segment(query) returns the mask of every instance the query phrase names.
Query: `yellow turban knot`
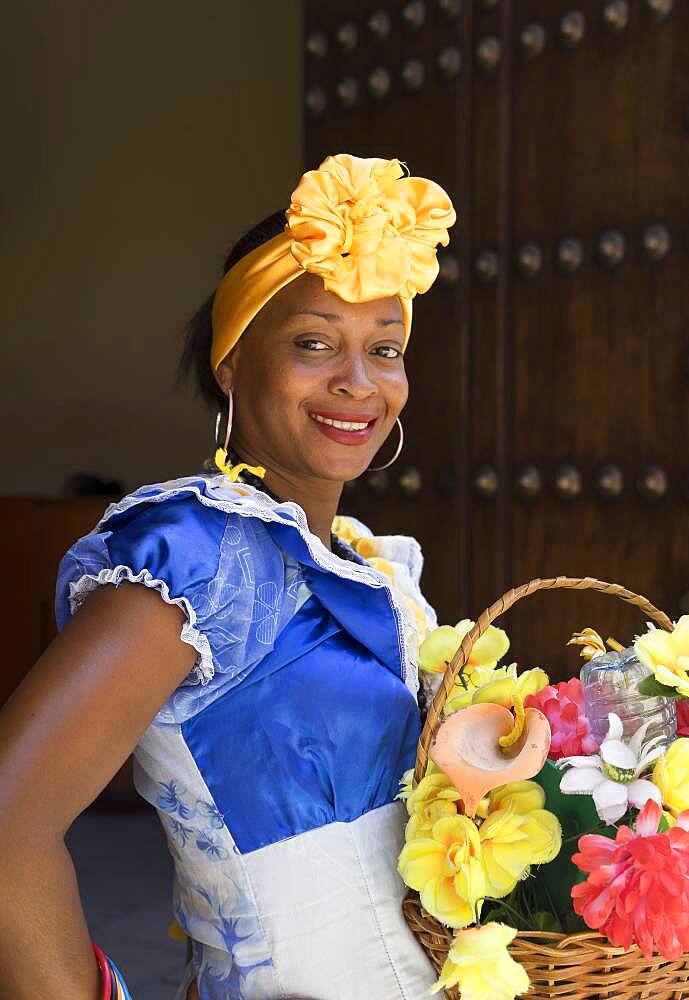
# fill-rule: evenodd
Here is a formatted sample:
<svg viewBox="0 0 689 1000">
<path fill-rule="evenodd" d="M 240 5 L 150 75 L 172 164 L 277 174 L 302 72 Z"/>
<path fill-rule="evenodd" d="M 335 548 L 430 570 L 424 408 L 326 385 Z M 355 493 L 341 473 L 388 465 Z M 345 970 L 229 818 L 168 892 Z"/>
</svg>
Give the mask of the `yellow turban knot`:
<svg viewBox="0 0 689 1000">
<path fill-rule="evenodd" d="M 407 339 L 411 328 L 411 299 L 430 288 L 438 273 L 436 246 L 449 243 L 448 228 L 454 224 L 456 215 L 448 194 L 437 184 L 427 179 L 408 176 L 400 161 L 340 154 L 328 157 L 317 169 L 304 174 L 292 195 L 285 231 L 242 258 L 223 278 L 214 298 L 212 364 L 217 369 L 256 314 L 278 291 L 304 272 L 321 275 L 325 289 L 353 304 L 396 295 L 401 300 Z"/>
</svg>

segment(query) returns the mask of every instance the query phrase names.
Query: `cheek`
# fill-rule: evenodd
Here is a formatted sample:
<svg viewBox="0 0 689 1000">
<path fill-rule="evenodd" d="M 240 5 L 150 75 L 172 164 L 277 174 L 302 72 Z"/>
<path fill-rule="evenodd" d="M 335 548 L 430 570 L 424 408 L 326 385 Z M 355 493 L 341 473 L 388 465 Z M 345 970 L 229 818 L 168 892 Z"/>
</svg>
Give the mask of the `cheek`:
<svg viewBox="0 0 689 1000">
<path fill-rule="evenodd" d="M 274 363 L 264 370 L 258 381 L 260 386 L 259 391 L 265 396 L 264 403 L 269 409 L 272 421 L 284 425 L 295 419 L 305 400 L 314 398 L 320 386 L 319 378 L 312 370 L 291 359 L 283 363 Z"/>
<path fill-rule="evenodd" d="M 397 414 L 402 410 L 407 401 L 409 393 L 408 381 L 406 376 L 406 372 L 403 370 L 386 379 L 386 401 L 390 409 Z"/>
</svg>

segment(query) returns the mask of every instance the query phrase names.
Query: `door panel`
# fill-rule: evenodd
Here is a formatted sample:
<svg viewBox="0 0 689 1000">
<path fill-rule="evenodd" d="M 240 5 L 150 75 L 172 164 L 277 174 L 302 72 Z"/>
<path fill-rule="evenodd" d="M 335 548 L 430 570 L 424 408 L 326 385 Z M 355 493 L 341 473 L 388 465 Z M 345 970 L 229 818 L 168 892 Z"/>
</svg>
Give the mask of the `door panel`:
<svg viewBox="0 0 689 1000">
<path fill-rule="evenodd" d="M 594 575 L 620 582 L 647 595 L 674 618 L 689 587 L 689 455 L 686 442 L 689 429 L 689 6 L 677 3 L 661 18 L 657 0 L 629 0 L 626 6 L 602 0 L 479 0 L 470 2 L 358 3 L 344 7 L 306 0 L 305 94 L 308 105 L 320 87 L 327 105 L 307 120 L 306 161 L 312 166 L 327 152 L 344 150 L 405 158 L 414 172 L 434 177 L 451 192 L 461 216 L 443 266 L 446 279 L 419 301 L 408 359 L 412 396 L 404 416 L 408 444 L 378 495 L 363 480 L 347 496 L 347 504 L 376 530 L 408 531 L 420 538 L 427 556 L 426 591 L 444 621 L 477 614 L 510 585 L 549 575 Z M 569 592 L 536 597 L 515 607 L 508 622 L 515 655 L 564 676 L 579 668 L 576 654 L 562 645 L 574 629 L 591 623 L 625 643 L 643 624 L 633 610 L 605 598 Z M 462 57 L 458 75 L 444 80 L 437 60 L 450 48 Z M 411 499 L 400 492 L 400 471 L 417 469 L 422 486 Z M 374 98 L 368 88 L 371 73 L 382 68 L 389 73 L 390 91 Z M 382 40 L 368 26 L 373 14 L 388 14 L 390 31 Z M 349 51 L 336 39 L 349 22 L 357 28 L 357 42 Z M 326 56 L 308 54 L 318 31 L 328 40 Z M 345 109 L 346 99 L 351 78 L 359 84 L 355 102 Z"/>
<path fill-rule="evenodd" d="M 681 368 L 688 319 L 686 232 L 689 209 L 687 186 L 682 180 L 689 144 L 681 115 L 689 100 L 686 66 L 689 55 L 689 10 L 685 4 L 664 21 L 654 21 L 642 3 L 631 4 L 628 28 L 617 35 L 605 29 L 597 2 L 578 5 L 586 17 L 586 35 L 578 45 L 567 49 L 553 37 L 568 4 L 520 3 L 515 37 L 540 17 L 550 37 L 541 56 L 516 63 L 512 94 L 514 108 L 512 190 L 514 218 L 514 261 L 525 243 L 533 242 L 542 250 L 543 266 L 532 278 L 514 271 L 511 296 L 513 431 L 510 445 L 514 468 L 533 463 L 541 472 L 545 487 L 530 503 L 515 498 L 511 506 L 511 577 L 518 580 L 551 574 L 600 575 L 645 592 L 674 616 L 689 581 L 689 559 L 675 543 L 689 528 L 689 506 L 685 495 L 689 386 Z M 566 594 L 547 598 L 547 609 L 518 608 L 511 623 L 515 642 L 540 660 L 552 654 L 573 628 L 591 622 L 625 642 L 644 625 L 636 613 L 620 604 Z M 640 495 L 637 485 L 645 466 L 657 466 L 668 479 L 666 496 Z M 558 245 L 570 236 L 581 242 L 582 262 L 573 273 L 563 273 L 557 262 Z M 566 500 L 557 496 L 558 473 L 567 465 L 578 471 L 581 489 Z M 619 471 L 625 486 L 608 477 L 609 498 L 601 497 L 600 471 L 607 464 Z M 608 244 L 622 256 L 605 258 L 603 234 L 620 234 Z M 665 227 L 671 245 L 662 257 L 663 229 L 650 233 L 650 226 Z"/>
<path fill-rule="evenodd" d="M 406 356 L 410 382 L 410 400 L 402 416 L 406 443 L 399 461 L 385 473 L 364 477 L 345 494 L 343 509 L 358 516 L 377 533 L 407 533 L 422 539 L 426 558 L 424 585 L 443 617 L 452 617 L 460 606 L 468 572 L 465 481 L 460 472 L 468 468 L 468 300 L 460 294 L 459 274 L 465 270 L 469 221 L 467 186 L 470 112 L 465 77 L 452 70 L 453 56 L 462 58 L 463 38 L 472 13 L 466 8 L 462 17 L 448 16 L 440 4 L 423 4 L 424 25 L 415 28 L 403 13 L 408 5 L 361 2 L 346 5 L 307 3 L 305 25 L 306 165 L 314 168 L 326 155 L 345 151 L 364 156 L 396 157 L 407 162 L 412 174 L 431 177 L 446 188 L 460 208 L 462 219 L 444 256 L 443 275 L 428 294 L 415 300 L 414 330 Z M 382 38 L 370 20 L 381 13 L 389 19 L 389 32 Z M 388 446 L 375 462 L 382 465 L 396 445 L 395 431 Z M 381 78 L 389 88 L 383 97 L 372 94 Z M 327 47 L 323 56 L 313 54 L 319 40 Z M 349 49 L 339 39 L 353 38 L 352 29 L 357 39 Z M 313 112 L 319 98 L 326 101 L 325 110 Z M 351 108 L 344 105 L 356 93 Z"/>
</svg>

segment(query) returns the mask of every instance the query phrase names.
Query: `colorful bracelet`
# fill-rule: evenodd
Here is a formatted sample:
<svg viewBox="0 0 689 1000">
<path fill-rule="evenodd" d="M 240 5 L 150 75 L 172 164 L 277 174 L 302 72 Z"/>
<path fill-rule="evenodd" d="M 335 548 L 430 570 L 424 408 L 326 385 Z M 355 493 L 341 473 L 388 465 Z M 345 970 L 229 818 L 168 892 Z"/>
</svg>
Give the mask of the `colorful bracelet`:
<svg viewBox="0 0 689 1000">
<path fill-rule="evenodd" d="M 115 965 L 96 944 L 92 943 L 93 950 L 100 970 L 102 983 L 101 1000 L 132 1000 L 131 995 L 121 974 Z"/>
</svg>

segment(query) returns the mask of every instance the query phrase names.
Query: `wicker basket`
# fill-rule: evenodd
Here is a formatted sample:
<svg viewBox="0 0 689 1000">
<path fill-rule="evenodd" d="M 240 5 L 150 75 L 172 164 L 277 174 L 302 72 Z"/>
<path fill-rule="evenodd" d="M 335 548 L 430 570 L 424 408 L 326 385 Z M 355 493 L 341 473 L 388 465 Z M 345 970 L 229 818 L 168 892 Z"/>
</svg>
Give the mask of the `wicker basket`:
<svg viewBox="0 0 689 1000">
<path fill-rule="evenodd" d="M 612 947 L 604 937 L 590 932 L 570 935 L 519 931 L 510 949 L 510 954 L 526 968 L 531 984 L 527 995 L 536 1000 L 666 1000 L 689 995 L 689 954 L 673 962 L 657 956 L 647 960 L 637 948 L 626 950 Z M 538 591 L 556 589 L 595 590 L 618 598 L 639 608 L 646 617 L 669 631 L 672 627 L 670 620 L 646 599 L 620 586 L 589 578 L 558 578 L 538 579 L 508 592 L 483 613 L 465 638 L 448 668 L 431 706 L 419 741 L 414 778 L 414 785 L 425 775 L 430 745 L 442 718 L 442 710 L 459 672 L 467 661 L 474 644 L 497 618 L 520 600 Z M 408 924 L 438 972 L 444 963 L 452 941 L 452 932 L 423 910 L 417 893 L 410 893 L 404 901 L 403 910 Z M 460 1000 L 457 988 L 444 991 L 448 1000 Z"/>
</svg>

